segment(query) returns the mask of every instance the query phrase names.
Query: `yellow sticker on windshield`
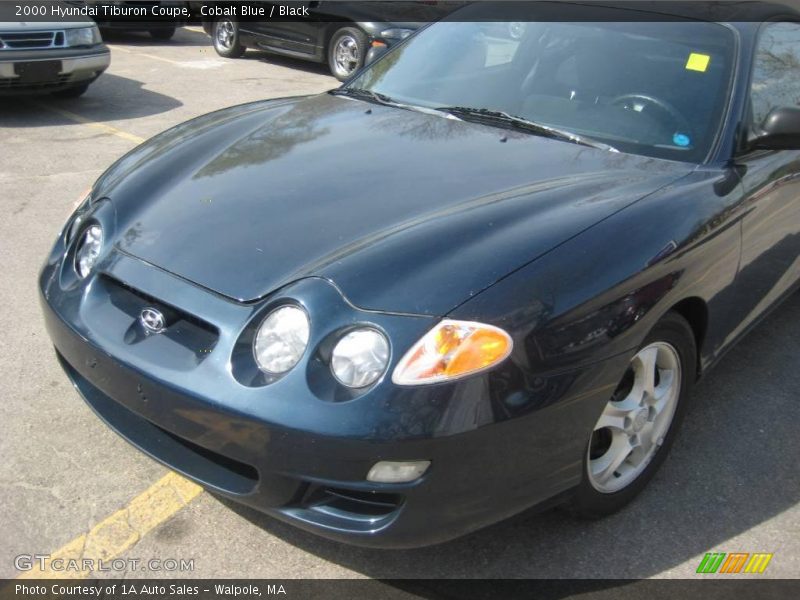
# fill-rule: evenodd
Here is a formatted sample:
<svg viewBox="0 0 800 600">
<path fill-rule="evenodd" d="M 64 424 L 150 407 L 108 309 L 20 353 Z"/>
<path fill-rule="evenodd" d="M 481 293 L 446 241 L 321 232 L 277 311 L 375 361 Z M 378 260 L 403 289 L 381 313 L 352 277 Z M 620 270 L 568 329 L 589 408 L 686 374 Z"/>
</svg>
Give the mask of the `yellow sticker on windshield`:
<svg viewBox="0 0 800 600">
<path fill-rule="evenodd" d="M 691 53 L 687 61 L 685 68 L 689 70 L 701 72 L 706 72 L 711 59 L 709 55 L 697 53 Z"/>
</svg>

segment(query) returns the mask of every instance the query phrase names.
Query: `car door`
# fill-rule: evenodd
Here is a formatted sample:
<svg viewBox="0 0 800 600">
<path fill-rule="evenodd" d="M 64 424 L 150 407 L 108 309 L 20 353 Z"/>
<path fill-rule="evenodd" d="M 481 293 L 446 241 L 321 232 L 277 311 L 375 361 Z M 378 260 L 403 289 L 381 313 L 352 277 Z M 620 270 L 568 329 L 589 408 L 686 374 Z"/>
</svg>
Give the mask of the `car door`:
<svg viewBox="0 0 800 600">
<path fill-rule="evenodd" d="M 276 2 L 260 2 L 265 8 L 267 14 L 272 16 L 266 20 L 242 25 L 242 29 L 246 28 L 257 35 L 259 45 L 266 49 L 307 58 L 311 57 L 318 58 L 318 51 L 320 32 L 323 26 L 315 14 L 314 9 L 321 3 L 312 1 L 304 2 L 280 3 Z M 300 12 L 290 15 L 281 15 L 280 11 L 290 8 L 294 11 L 308 11 L 308 16 L 300 16 Z"/>
<path fill-rule="evenodd" d="M 741 158 L 746 202 L 742 233 L 742 252 L 737 294 L 743 302 L 743 321 L 736 333 L 740 333 L 766 310 L 793 288 L 800 278 L 800 150 L 753 151 Z M 776 108 L 800 105 L 800 23 L 774 22 L 762 25 L 756 45 L 750 90 L 749 137 L 757 135 L 759 128 L 770 111 Z"/>
</svg>

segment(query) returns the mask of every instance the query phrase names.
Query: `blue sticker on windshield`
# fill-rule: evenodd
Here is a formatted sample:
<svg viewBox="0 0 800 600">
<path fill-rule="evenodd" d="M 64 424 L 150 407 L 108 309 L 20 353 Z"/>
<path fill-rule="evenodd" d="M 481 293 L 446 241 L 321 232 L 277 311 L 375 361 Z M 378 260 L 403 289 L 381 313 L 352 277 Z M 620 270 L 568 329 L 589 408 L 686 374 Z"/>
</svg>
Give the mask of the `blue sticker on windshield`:
<svg viewBox="0 0 800 600">
<path fill-rule="evenodd" d="M 686 135 L 681 133 L 676 133 L 673 137 L 673 143 L 678 146 L 683 147 L 688 147 L 691 142 L 690 138 Z"/>
</svg>

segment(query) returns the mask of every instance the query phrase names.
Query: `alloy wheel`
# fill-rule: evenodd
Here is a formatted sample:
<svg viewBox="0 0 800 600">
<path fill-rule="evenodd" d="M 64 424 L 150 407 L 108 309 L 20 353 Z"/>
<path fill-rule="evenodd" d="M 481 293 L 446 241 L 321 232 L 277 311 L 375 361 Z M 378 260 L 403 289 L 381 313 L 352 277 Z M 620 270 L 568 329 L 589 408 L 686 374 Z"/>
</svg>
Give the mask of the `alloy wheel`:
<svg viewBox="0 0 800 600">
<path fill-rule="evenodd" d="M 634 356 L 623 379 L 595 425 L 588 451 L 588 478 L 593 487 L 601 493 L 614 493 L 624 488 L 634 481 L 646 468 L 660 448 L 672 422 L 680 395 L 682 382 L 682 371 L 680 358 L 675 347 L 665 342 L 656 342 L 645 347 Z"/>
<path fill-rule="evenodd" d="M 339 75 L 343 76 L 347 76 L 357 69 L 360 63 L 360 54 L 358 42 L 352 35 L 344 35 L 337 40 L 333 53 L 335 67 Z"/>
<path fill-rule="evenodd" d="M 233 22 L 229 21 L 221 21 L 217 24 L 216 35 L 216 39 L 218 46 L 226 50 L 232 49 L 234 44 L 236 32 Z"/>
</svg>

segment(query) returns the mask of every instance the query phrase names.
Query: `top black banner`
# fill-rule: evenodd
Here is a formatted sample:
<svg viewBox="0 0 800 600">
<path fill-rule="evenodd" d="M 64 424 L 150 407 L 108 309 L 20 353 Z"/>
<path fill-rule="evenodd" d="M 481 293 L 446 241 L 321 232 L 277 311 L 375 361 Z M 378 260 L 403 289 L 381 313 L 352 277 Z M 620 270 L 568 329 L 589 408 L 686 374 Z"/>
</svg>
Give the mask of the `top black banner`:
<svg viewBox="0 0 800 600">
<path fill-rule="evenodd" d="M 471 2 L 453 0 L 443 1 L 421 0 L 338 0 L 316 1 L 211 0 L 203 1 L 160 0 L 144 1 L 78 0 L 0 0 L 0 22 L 83 22 L 93 20 L 101 25 L 125 22 L 172 22 L 179 25 L 229 18 L 242 22 L 284 21 L 351 22 L 377 21 L 398 23 L 409 22 L 423 24 L 439 20 L 520 22 L 541 21 L 643 21 L 703 20 L 708 21 L 761 21 L 776 18 L 800 18 L 800 0 L 753 1 L 747 0 L 514 0 Z"/>
</svg>

